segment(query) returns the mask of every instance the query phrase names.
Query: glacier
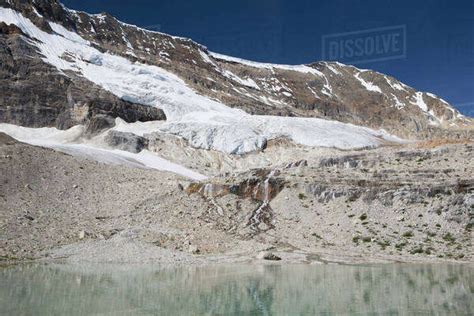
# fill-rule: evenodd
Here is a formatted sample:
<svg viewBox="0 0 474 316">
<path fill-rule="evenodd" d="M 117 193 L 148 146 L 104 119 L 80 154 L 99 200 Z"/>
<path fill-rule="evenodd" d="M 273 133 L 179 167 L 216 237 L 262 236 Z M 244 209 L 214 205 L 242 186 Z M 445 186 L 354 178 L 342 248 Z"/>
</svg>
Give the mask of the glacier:
<svg viewBox="0 0 474 316">
<path fill-rule="evenodd" d="M 316 147 L 333 147 L 341 149 L 349 149 L 380 146 L 384 141 L 402 142 L 402 140 L 381 130 L 376 130 L 344 123 L 315 118 L 281 117 L 273 116 L 251 115 L 239 109 L 232 108 L 224 104 L 197 93 L 177 76 L 159 67 L 131 61 L 123 57 L 101 52 L 93 47 L 89 41 L 57 24 L 49 22 L 55 34 L 50 34 L 41 30 L 27 18 L 12 9 L 0 8 L 0 21 L 17 26 L 33 40 L 29 40 L 31 44 L 36 46 L 44 57 L 44 61 L 54 66 L 66 75 L 68 71 L 74 71 L 106 90 L 123 99 L 134 103 L 161 108 L 167 116 L 167 121 L 154 124 L 134 123 L 121 126 L 123 130 L 132 132 L 138 128 L 144 129 L 149 133 L 156 131 L 172 134 L 183 138 L 193 147 L 219 151 L 231 154 L 243 154 L 263 149 L 268 139 L 287 138 L 297 144 Z M 306 72 L 317 76 L 321 75 L 317 70 L 307 66 L 288 66 L 254 63 L 261 67 L 283 67 L 289 70 Z M 237 59 L 213 53 L 216 58 L 236 60 Z"/>
</svg>

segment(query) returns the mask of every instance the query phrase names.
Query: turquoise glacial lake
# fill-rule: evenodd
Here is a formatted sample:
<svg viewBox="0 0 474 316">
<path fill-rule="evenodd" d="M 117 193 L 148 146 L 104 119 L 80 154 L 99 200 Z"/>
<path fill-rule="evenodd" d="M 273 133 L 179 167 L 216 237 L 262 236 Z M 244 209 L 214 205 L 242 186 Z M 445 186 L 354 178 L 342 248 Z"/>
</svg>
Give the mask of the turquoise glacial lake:
<svg viewBox="0 0 474 316">
<path fill-rule="evenodd" d="M 474 315 L 474 265 L 437 265 L 394 264 L 361 266 L 349 265 L 222 265 L 199 267 L 191 266 L 168 268 L 152 265 L 94 265 L 37 264 L 33 265 L 19 265 L 0 268 L 0 315 L 7 315 Z"/>
</svg>

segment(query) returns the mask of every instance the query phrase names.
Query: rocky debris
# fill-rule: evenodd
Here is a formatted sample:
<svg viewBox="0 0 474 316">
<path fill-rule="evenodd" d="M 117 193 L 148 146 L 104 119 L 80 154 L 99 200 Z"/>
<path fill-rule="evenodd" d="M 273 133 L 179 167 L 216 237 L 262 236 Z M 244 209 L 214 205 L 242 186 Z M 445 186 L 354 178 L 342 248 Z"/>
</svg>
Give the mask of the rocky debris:
<svg viewBox="0 0 474 316">
<path fill-rule="evenodd" d="M 115 148 L 134 153 L 137 153 L 148 147 L 148 140 L 145 138 L 132 133 L 116 131 L 111 129 L 107 134 L 105 138 L 106 143 L 110 146 Z"/>
<path fill-rule="evenodd" d="M 308 166 L 308 164 L 307 160 L 303 160 L 305 159 L 289 163 L 284 166 L 284 169 L 287 169 L 300 167 L 304 167 Z"/>
<path fill-rule="evenodd" d="M 261 233 L 266 232 L 274 228 L 274 217 L 270 202 L 284 187 L 284 180 L 277 177 L 281 172 L 277 169 L 272 170 L 260 169 L 236 175 L 232 180 L 227 178 L 227 182 L 237 181 L 237 184 L 196 183 L 191 183 L 186 190 L 188 194 L 198 193 L 205 198 L 210 200 L 216 207 L 220 216 L 223 215 L 222 207 L 215 201 L 215 198 L 222 197 L 231 194 L 236 196 L 240 199 L 247 199 L 258 204 L 251 212 L 247 212 L 244 228 L 240 234 L 246 238 L 251 238 Z M 233 227 L 241 226 L 242 223 L 233 223 Z"/>
<path fill-rule="evenodd" d="M 188 252 L 194 254 L 199 254 L 200 252 L 199 248 L 195 245 L 190 245 L 188 249 Z"/>
<path fill-rule="evenodd" d="M 15 139 L 8 135 L 0 132 L 0 146 L 4 146 L 13 145 L 17 143 L 17 141 Z"/>
<path fill-rule="evenodd" d="M 101 164 L 16 142 L 0 135 L 0 142 L 5 138 L 10 145 L 0 145 L 0 199 L 2 234 L 0 241 L 0 260 L 18 260 L 44 257 L 48 253 L 73 253 L 76 259 L 83 255 L 90 259 L 98 244 L 108 255 L 123 242 L 144 245 L 150 251 L 140 255 L 140 260 L 157 259 L 150 254 L 165 249 L 189 255 L 199 250 L 200 258 L 231 252 L 254 253 L 271 245 L 318 254 L 349 257 L 349 261 L 366 262 L 381 259 L 403 261 L 434 261 L 447 260 L 472 261 L 472 227 L 474 223 L 472 146 L 468 144 L 453 144 L 434 149 L 435 154 L 418 163 L 416 156 L 396 153 L 410 150 L 391 148 L 351 152 L 327 151 L 326 158 L 336 158 L 347 155 L 362 155 L 356 159 L 364 162 L 363 166 L 344 168 L 320 166 L 316 157 L 303 168 L 278 169 L 262 168 L 214 177 L 205 191 L 205 183 L 195 183 L 182 190 L 176 188 L 180 182 L 185 188 L 186 182 L 167 173 Z M 231 193 L 232 186 L 243 187 L 234 191 L 245 193 L 241 195 Z M 79 256 L 77 249 L 86 252 Z"/>
<path fill-rule="evenodd" d="M 329 167 L 336 166 L 340 168 L 354 168 L 358 167 L 360 162 L 359 161 L 364 156 L 362 155 L 350 155 L 352 156 L 347 156 L 332 158 L 324 158 L 320 160 L 319 166 L 322 167 Z"/>
</svg>

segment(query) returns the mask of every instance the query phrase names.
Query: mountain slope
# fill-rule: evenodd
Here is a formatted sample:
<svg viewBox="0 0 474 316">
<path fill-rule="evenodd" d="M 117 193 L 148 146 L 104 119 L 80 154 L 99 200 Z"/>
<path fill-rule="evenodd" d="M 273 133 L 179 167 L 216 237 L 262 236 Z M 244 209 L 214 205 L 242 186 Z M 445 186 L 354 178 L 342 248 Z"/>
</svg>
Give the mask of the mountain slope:
<svg viewBox="0 0 474 316">
<path fill-rule="evenodd" d="M 189 40 L 144 30 L 120 22 L 107 14 L 91 15 L 66 9 L 58 1 L 12 1 L 1 1 L 2 39 L 12 58 L 24 57 L 27 49 L 43 56 L 29 61 L 48 69 L 43 71 L 60 82 L 47 87 L 69 92 L 57 103 L 66 108 L 47 115 L 37 109 L 37 104 L 45 104 L 50 111 L 50 91 L 47 96 L 33 96 L 40 99 L 32 108 L 22 108 L 21 113 L 14 113 L 19 106 L 18 96 L 24 92 L 4 92 L 10 97 L 0 104 L 1 121 L 31 126 L 54 126 L 65 128 L 78 124 L 89 124 L 91 133 L 114 124 L 111 118 L 120 117 L 129 122 L 163 119 L 165 113 L 168 121 L 160 126 L 160 131 L 183 137 L 194 147 L 219 150 L 230 153 L 243 153 L 263 148 L 268 139 L 284 137 L 302 145 L 347 148 L 381 145 L 380 137 L 395 141 L 383 131 L 377 132 L 371 129 L 382 129 L 404 138 L 422 138 L 447 135 L 461 137 L 465 129 L 472 129 L 472 121 L 464 117 L 442 100 L 430 94 L 418 92 L 388 76 L 336 63 L 321 62 L 305 66 L 293 66 L 256 63 L 208 52 L 206 48 Z M 313 118 L 322 118 L 365 126 L 370 129 Z M 26 118 L 31 110 L 39 122 L 31 122 Z M 25 81 L 32 81 L 33 74 L 26 74 Z M 96 102 L 99 94 L 106 102 Z M 12 75 L 11 69 L 7 67 L 5 73 Z M 11 85 L 11 77 L 4 80 Z M 295 116 L 312 118 L 284 118 Z M 64 86 L 63 81 L 73 83 Z M 38 119 L 45 116 L 49 119 Z"/>
<path fill-rule="evenodd" d="M 272 249 L 286 262 L 356 262 L 472 260 L 472 227 L 474 223 L 474 167 L 472 137 L 472 119 L 462 116 L 444 101 L 428 93 L 419 92 L 383 74 L 335 63 L 322 62 L 297 66 L 257 63 L 212 53 L 194 41 L 143 30 L 120 22 L 106 14 L 91 15 L 66 9 L 55 0 L 0 0 L 0 197 L 0 232 L 0 261 L 43 257 L 100 262 L 189 262 L 230 262 L 254 259 L 258 251 Z M 406 139 L 430 138 L 425 142 L 406 143 Z M 199 258 L 182 252 L 201 253 Z"/>
</svg>

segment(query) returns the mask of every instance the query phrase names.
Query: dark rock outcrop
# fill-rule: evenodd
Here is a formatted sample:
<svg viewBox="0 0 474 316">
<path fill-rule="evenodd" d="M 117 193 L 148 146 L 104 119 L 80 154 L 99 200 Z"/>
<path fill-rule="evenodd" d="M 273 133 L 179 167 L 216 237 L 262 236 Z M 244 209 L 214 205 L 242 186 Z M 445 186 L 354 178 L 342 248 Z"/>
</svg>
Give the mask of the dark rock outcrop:
<svg viewBox="0 0 474 316">
<path fill-rule="evenodd" d="M 278 177 L 278 171 L 271 171 L 264 169 L 256 169 L 247 174 L 248 173 L 241 174 L 237 177 L 232 179 L 227 179 L 229 183 L 207 183 L 199 182 L 190 184 L 187 189 L 188 194 L 198 193 L 199 194 L 206 198 L 211 198 L 224 196 L 230 194 L 234 194 L 241 198 L 247 198 L 259 201 L 268 202 L 278 195 L 278 194 L 284 187 L 285 182 L 284 179 Z"/>
<path fill-rule="evenodd" d="M 128 122 L 160 120 L 166 119 L 164 112 L 160 109 L 133 103 L 123 100 L 72 72 L 65 74 L 60 72 L 54 67 L 46 63 L 16 27 L 0 25 L 0 121 L 30 127 L 38 127 L 51 126 L 64 129 L 80 124 L 87 125 L 89 134 L 96 133 L 103 129 L 114 125 L 113 119 L 118 117 Z"/>
<path fill-rule="evenodd" d="M 148 141 L 146 138 L 138 136 L 132 133 L 123 132 L 111 130 L 108 133 L 105 138 L 105 140 L 111 147 L 127 151 L 134 153 L 137 153 L 148 147 Z"/>
</svg>

